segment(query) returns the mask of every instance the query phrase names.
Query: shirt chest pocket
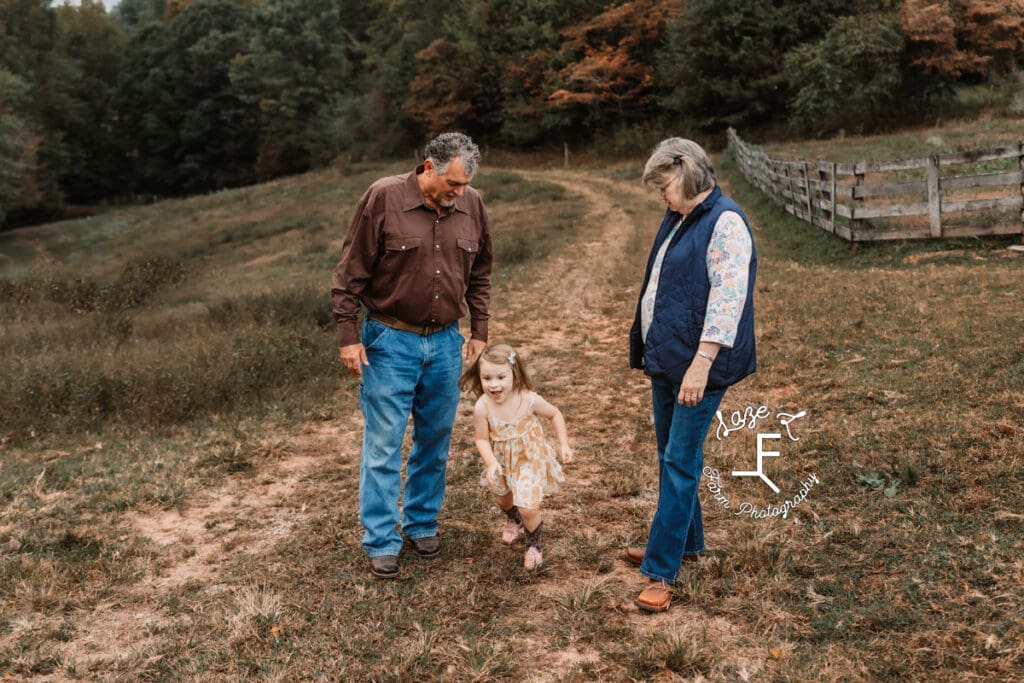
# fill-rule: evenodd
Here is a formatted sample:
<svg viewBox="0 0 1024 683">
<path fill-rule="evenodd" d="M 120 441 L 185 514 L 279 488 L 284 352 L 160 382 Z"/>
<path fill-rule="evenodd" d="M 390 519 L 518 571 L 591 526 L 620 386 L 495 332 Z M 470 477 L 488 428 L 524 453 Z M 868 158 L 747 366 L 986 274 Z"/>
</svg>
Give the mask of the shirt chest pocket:
<svg viewBox="0 0 1024 683">
<path fill-rule="evenodd" d="M 479 241 L 462 238 L 457 238 L 456 242 L 459 254 L 461 254 L 462 260 L 463 274 L 468 277 L 476 257 L 479 252 Z"/>
<path fill-rule="evenodd" d="M 383 241 L 383 251 L 378 255 L 375 278 L 380 278 L 374 286 L 379 286 L 382 291 L 393 291 L 401 281 L 413 276 L 418 271 L 417 262 L 419 256 L 422 239 L 418 237 L 396 235 L 385 237 Z"/>
<path fill-rule="evenodd" d="M 387 237 L 384 242 L 385 256 L 389 258 L 401 258 L 403 254 L 409 254 L 411 257 L 421 245 L 422 238 L 418 237 L 402 236 L 396 236 L 394 237 Z"/>
</svg>

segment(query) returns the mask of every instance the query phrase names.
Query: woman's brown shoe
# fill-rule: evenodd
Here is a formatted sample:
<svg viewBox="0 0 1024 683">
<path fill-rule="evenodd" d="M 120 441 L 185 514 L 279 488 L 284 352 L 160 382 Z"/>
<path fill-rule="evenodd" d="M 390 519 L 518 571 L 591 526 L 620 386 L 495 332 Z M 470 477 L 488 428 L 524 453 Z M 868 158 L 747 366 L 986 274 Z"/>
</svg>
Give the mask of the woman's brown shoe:
<svg viewBox="0 0 1024 683">
<path fill-rule="evenodd" d="M 624 559 L 629 562 L 638 566 L 642 564 L 645 556 L 645 548 L 633 547 L 626 547 L 624 553 Z M 685 555 L 681 560 L 686 563 L 699 562 L 699 555 Z"/>
<path fill-rule="evenodd" d="M 625 547 L 624 557 L 626 561 L 639 566 L 643 561 L 645 554 L 645 548 L 633 547 Z"/>
<path fill-rule="evenodd" d="M 652 613 L 659 613 L 668 610 L 670 605 L 673 592 L 672 587 L 663 581 L 652 581 L 638 596 L 635 600 L 635 603 L 640 610 Z"/>
</svg>

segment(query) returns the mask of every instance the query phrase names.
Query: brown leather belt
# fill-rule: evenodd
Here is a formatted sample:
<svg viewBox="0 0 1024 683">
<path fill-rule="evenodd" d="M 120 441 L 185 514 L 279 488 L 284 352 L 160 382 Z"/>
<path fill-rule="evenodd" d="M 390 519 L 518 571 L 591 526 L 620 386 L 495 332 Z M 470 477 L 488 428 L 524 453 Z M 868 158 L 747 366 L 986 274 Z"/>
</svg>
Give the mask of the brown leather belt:
<svg viewBox="0 0 1024 683">
<path fill-rule="evenodd" d="M 416 333 L 425 336 L 430 335 L 445 329 L 448 325 L 432 326 L 418 326 L 405 323 L 393 317 L 374 312 L 369 314 L 369 318 L 375 321 L 398 330 Z"/>
</svg>

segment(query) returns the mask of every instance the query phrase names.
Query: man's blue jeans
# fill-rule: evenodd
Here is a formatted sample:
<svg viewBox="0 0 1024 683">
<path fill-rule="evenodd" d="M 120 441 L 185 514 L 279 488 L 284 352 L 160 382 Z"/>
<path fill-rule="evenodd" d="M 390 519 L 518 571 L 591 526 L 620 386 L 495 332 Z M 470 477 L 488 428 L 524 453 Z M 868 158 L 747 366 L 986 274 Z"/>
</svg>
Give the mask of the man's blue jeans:
<svg viewBox="0 0 1024 683">
<path fill-rule="evenodd" d="M 659 467 L 659 490 L 658 505 L 651 526 L 643 562 L 640 568 L 642 575 L 674 584 L 684 556 L 696 556 L 704 551 L 704 535 L 698 488 L 703 466 L 703 443 L 717 409 L 725 393 L 725 389 L 705 391 L 702 401 L 692 408 L 677 403 L 680 385 L 652 377 L 652 399 Z"/>
<path fill-rule="evenodd" d="M 403 544 L 402 533 L 411 539 L 435 536 L 438 528 L 437 518 L 445 493 L 445 476 L 452 430 L 460 394 L 458 382 L 462 367 L 461 349 L 464 339 L 456 324 L 427 336 L 392 328 L 366 318 L 361 335 L 370 365 L 363 366 L 360 399 L 364 420 L 364 430 L 360 469 L 360 518 L 365 530 L 362 545 L 370 557 L 399 554 Z M 401 485 L 402 445 L 410 413 L 413 421 L 412 447 L 407 460 L 404 492 Z M 402 496 L 401 534 L 398 530 L 400 492 Z"/>
</svg>

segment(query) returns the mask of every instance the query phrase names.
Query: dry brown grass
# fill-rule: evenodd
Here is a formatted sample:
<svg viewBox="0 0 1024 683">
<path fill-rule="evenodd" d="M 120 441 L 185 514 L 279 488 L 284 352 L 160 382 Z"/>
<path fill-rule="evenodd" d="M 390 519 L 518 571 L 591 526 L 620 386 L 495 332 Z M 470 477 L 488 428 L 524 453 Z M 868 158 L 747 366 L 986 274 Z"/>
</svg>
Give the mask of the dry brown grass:
<svg viewBox="0 0 1024 683">
<path fill-rule="evenodd" d="M 922 259 L 898 245 L 870 248 L 856 256 L 816 245 L 823 237 L 756 202 L 743 184 L 730 188 L 754 219 L 761 260 L 757 294 L 760 370 L 725 396 L 725 411 L 755 406 L 808 411 L 796 442 L 769 468 L 785 491 L 813 472 L 822 482 L 786 519 L 753 520 L 734 515 L 702 490 L 710 554 L 679 577 L 674 609 L 663 615 L 642 615 L 631 601 L 645 581 L 618 557 L 621 547 L 644 538 L 656 496 L 656 473 L 646 380 L 626 368 L 626 339 L 646 250 L 661 211 L 629 174 L 634 165 L 608 171 L 531 169 L 502 177 L 521 188 L 492 204 L 495 225 L 515 259 L 496 265 L 492 336 L 510 341 L 529 355 L 541 393 L 565 412 L 578 455 L 564 492 L 548 500 L 546 565 L 536 574 L 521 569 L 521 551 L 499 544 L 500 519 L 480 487 L 466 399 L 456 424 L 442 524 L 443 554 L 430 563 L 404 553 L 398 581 L 376 581 L 367 574 L 357 510 L 360 421 L 354 383 L 337 373 L 332 392 L 305 392 L 300 382 L 268 394 L 258 408 L 215 411 L 182 425 L 143 429 L 116 415 L 89 431 L 7 438 L 0 470 L 0 674 L 16 680 L 372 680 L 549 681 L 632 680 L 793 681 L 1020 680 L 1024 654 L 1022 514 L 1024 507 L 1024 319 L 1019 304 L 1024 260 L 999 250 L 959 244 L 960 253 Z M 359 175 L 313 174 L 267 186 L 113 215 L 112 221 L 157 221 L 146 210 L 190 218 L 161 234 L 165 257 L 193 254 L 185 289 L 157 300 L 168 307 L 138 313 L 132 335 L 171 314 L 188 323 L 195 308 L 229 300 L 240 290 L 290 283 L 324 287 L 351 202 L 378 168 Z M 309 195 L 324 223 L 312 249 L 296 251 L 290 232 L 269 230 L 252 214 L 250 240 L 235 249 L 207 248 L 190 224 L 235 232 L 243 200 L 308 224 Z M 707 443 L 707 463 L 725 472 L 752 465 L 752 434 Z M 759 482 L 727 478 L 728 496 L 767 505 L 778 498 Z M 48 247 L 59 233 L 46 228 L 16 236 Z M 140 245 L 127 238 L 105 247 L 129 260 Z M 121 270 L 104 259 L 90 277 L 110 282 Z M 542 193 L 548 203 L 529 213 L 530 193 Z M 90 258 L 55 254 L 61 268 Z"/>
</svg>

